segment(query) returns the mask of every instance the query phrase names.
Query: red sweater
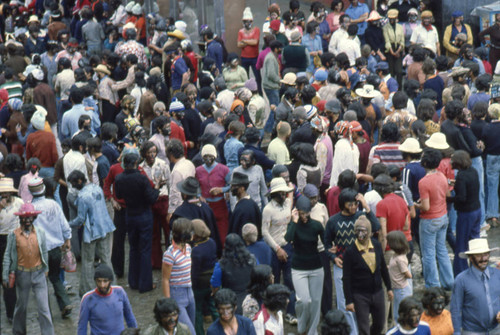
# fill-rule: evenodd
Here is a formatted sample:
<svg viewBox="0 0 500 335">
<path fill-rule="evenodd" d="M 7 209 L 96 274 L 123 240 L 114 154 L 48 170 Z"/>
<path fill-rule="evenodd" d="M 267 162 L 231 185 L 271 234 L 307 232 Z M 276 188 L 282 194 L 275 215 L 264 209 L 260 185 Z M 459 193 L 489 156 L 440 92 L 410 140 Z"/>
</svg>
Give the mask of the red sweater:
<svg viewBox="0 0 500 335">
<path fill-rule="evenodd" d="M 55 136 L 52 133 L 40 130 L 38 130 L 28 135 L 26 146 L 26 157 L 28 161 L 32 157 L 37 157 L 40 161 L 42 167 L 54 167 L 58 159 Z"/>
<path fill-rule="evenodd" d="M 215 198 L 210 194 L 210 190 L 215 187 L 220 187 L 222 188 L 226 186 L 226 177 L 229 172 L 229 168 L 221 163 L 213 163 L 217 164 L 209 173 L 203 165 L 196 168 L 196 177 L 200 183 L 202 195 L 205 199 Z M 215 197 L 216 198 L 223 196 L 223 194 Z"/>
<path fill-rule="evenodd" d="M 126 207 L 124 199 L 118 199 L 116 196 L 114 191 L 112 193 L 111 188 L 112 185 L 113 191 L 115 188 L 115 183 L 116 177 L 124 171 L 123 166 L 122 168 L 121 161 L 112 165 L 109 171 L 107 176 L 104 181 L 103 190 L 106 199 L 110 199 L 111 197 L 115 200 L 120 204 L 122 208 Z M 138 167 L 139 172 L 149 178 L 142 168 Z M 154 188 L 154 184 L 150 179 L 151 186 Z"/>
</svg>

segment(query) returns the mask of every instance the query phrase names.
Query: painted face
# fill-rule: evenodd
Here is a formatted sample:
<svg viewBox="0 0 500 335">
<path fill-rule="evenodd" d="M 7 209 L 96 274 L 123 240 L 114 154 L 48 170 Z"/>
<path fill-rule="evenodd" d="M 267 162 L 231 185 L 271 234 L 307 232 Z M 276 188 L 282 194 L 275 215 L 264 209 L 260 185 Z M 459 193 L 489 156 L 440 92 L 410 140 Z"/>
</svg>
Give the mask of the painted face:
<svg viewBox="0 0 500 335">
<path fill-rule="evenodd" d="M 488 252 L 486 253 L 470 255 L 469 258 L 472 264 L 478 269 L 482 271 L 484 271 L 488 265 L 489 263 L 490 253 Z"/>
<path fill-rule="evenodd" d="M 445 299 L 443 296 L 439 296 L 439 297 L 434 298 L 431 303 L 430 307 L 428 310 L 428 311 L 431 316 L 436 316 L 440 315 L 443 311 L 445 306 Z"/>
<path fill-rule="evenodd" d="M 313 208 L 318 202 L 318 196 L 313 196 L 315 197 L 310 197 L 309 199 L 311 204 L 311 208 Z"/>
<path fill-rule="evenodd" d="M 362 227 L 356 227 L 354 233 L 355 231 L 356 238 L 357 238 L 359 242 L 363 243 L 369 239 L 368 232 L 368 231 L 366 228 Z"/>
<path fill-rule="evenodd" d="M 107 278 L 98 278 L 94 281 L 96 281 L 96 285 L 98 290 L 100 294 L 105 295 L 106 295 L 109 293 L 111 285 L 111 280 L 110 280 Z"/>
<path fill-rule="evenodd" d="M 177 311 L 170 313 L 161 313 L 161 326 L 168 331 L 171 332 L 174 330 L 177 325 L 178 321 L 179 315 Z"/>
<path fill-rule="evenodd" d="M 213 162 L 214 164 L 215 159 L 216 158 L 212 155 L 207 154 L 202 157 L 204 162 L 208 167 L 212 166 Z"/>
<path fill-rule="evenodd" d="M 240 164 L 243 168 L 244 169 L 248 169 L 253 166 L 253 162 L 250 155 L 242 155 L 240 158 Z"/>
<path fill-rule="evenodd" d="M 252 28 L 253 22 L 252 20 L 245 20 L 244 19 L 243 24 L 245 28 L 245 29 L 250 30 Z"/>
<path fill-rule="evenodd" d="M 310 212 L 307 212 L 299 210 L 298 212 L 299 216 L 301 222 L 307 222 L 310 216 Z"/>
<path fill-rule="evenodd" d="M 422 21 L 423 25 L 428 26 L 431 24 L 432 20 L 432 18 L 430 17 L 425 17 L 421 19 L 423 20 Z"/>
<path fill-rule="evenodd" d="M 234 185 L 232 186 L 231 187 L 231 194 L 236 197 L 237 196 L 239 191 L 240 185 Z"/>
<path fill-rule="evenodd" d="M 278 17 L 279 17 L 277 13 L 273 12 L 270 14 L 270 17 L 271 21 L 274 20 L 278 19 Z"/>
<path fill-rule="evenodd" d="M 287 171 L 283 172 L 280 174 L 280 178 L 281 177 L 285 180 L 287 184 L 291 181 L 290 180 L 289 172 Z"/>
<path fill-rule="evenodd" d="M 156 146 L 152 146 L 146 153 L 145 158 L 148 165 L 152 165 L 154 162 L 157 155 L 157 150 Z"/>
<path fill-rule="evenodd" d="M 167 122 L 160 130 L 163 136 L 169 136 L 171 133 L 171 127 L 170 122 Z"/>
<path fill-rule="evenodd" d="M 409 22 L 413 23 L 417 21 L 418 16 L 414 14 L 410 14 L 409 16 L 408 14 L 408 18 Z"/>
<path fill-rule="evenodd" d="M 277 204 L 283 205 L 283 204 L 285 201 L 287 197 L 287 193 L 285 192 L 277 192 L 279 196 L 274 199 L 279 203 Z"/>
<path fill-rule="evenodd" d="M 234 317 L 235 308 L 234 306 L 229 304 L 224 304 L 226 305 L 220 305 L 217 307 L 217 311 L 219 312 L 221 320 L 222 320 L 225 322 L 230 322 Z"/>
<path fill-rule="evenodd" d="M 24 230 L 29 230 L 33 223 L 36 217 L 37 216 L 20 216 L 19 219 L 22 226 Z"/>
<path fill-rule="evenodd" d="M 417 328 L 419 324 L 421 314 L 419 310 L 417 309 L 412 309 L 406 316 L 405 325 L 412 329 L 413 329 Z"/>
</svg>

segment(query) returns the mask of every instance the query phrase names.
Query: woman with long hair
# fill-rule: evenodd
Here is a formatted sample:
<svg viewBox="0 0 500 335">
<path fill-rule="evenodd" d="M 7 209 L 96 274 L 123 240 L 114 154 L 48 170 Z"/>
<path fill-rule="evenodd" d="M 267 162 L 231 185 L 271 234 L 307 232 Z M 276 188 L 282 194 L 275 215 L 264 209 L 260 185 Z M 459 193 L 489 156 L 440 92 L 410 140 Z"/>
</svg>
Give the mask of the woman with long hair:
<svg viewBox="0 0 500 335">
<path fill-rule="evenodd" d="M 250 278 L 250 283 L 247 290 L 248 294 L 245 298 L 242 304 L 243 316 L 253 319 L 259 310 L 263 302 L 264 297 L 264 293 L 267 287 L 274 282 L 274 277 L 272 273 L 272 268 L 268 265 L 264 264 L 260 264 L 253 267 Z"/>
</svg>

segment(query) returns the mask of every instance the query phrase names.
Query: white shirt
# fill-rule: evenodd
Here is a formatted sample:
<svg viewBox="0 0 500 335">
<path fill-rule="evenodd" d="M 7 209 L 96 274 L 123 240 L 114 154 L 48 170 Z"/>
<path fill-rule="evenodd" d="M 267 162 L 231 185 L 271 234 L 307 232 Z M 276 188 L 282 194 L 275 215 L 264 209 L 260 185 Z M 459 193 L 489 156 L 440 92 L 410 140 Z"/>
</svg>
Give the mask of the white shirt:
<svg viewBox="0 0 500 335">
<path fill-rule="evenodd" d="M 14 213 L 18 212 L 20 208 L 24 203 L 22 199 L 14 195 L 12 202 L 7 205 L 8 206 L 0 210 L 0 235 L 7 235 L 15 230 L 20 225 L 19 220 L 19 216 L 14 215 Z"/>
<path fill-rule="evenodd" d="M 125 25 L 127 17 L 127 12 L 126 14 L 125 8 L 121 3 L 119 6 L 113 14 L 110 20 L 113 26 L 119 27 L 120 26 Z"/>
<path fill-rule="evenodd" d="M 411 43 L 420 44 L 425 48 L 431 49 L 435 54 L 437 50 L 436 48 L 439 41 L 437 30 L 433 25 L 432 28 L 429 32 L 425 27 L 421 26 L 423 25 L 418 25 L 413 31 L 410 40 Z"/>
<path fill-rule="evenodd" d="M 376 216 L 376 207 L 378 203 L 378 202 L 382 200 L 382 198 L 378 192 L 374 190 L 372 190 L 370 191 L 365 193 L 365 199 L 369 207 L 371 212 Z"/>
<path fill-rule="evenodd" d="M 255 333 L 259 335 L 262 334 L 266 334 L 268 330 L 274 335 L 284 335 L 284 330 L 282 312 L 278 310 L 277 314 L 278 318 L 276 318 L 269 312 L 269 319 L 264 324 L 264 317 L 263 313 L 259 313 L 257 319 L 253 321 L 253 324 L 255 329 Z"/>
<path fill-rule="evenodd" d="M 183 202 L 181 194 L 176 184 L 184 180 L 188 177 L 195 177 L 195 167 L 192 162 L 183 157 L 178 161 L 176 162 L 173 169 L 171 173 L 170 184 L 170 192 L 168 213 L 173 213 L 177 207 L 179 207 Z"/>
<path fill-rule="evenodd" d="M 343 52 L 348 56 L 349 60 L 351 66 L 354 66 L 357 58 L 361 57 L 360 47 L 358 43 L 354 40 L 350 38 L 345 38 L 347 39 L 342 39 L 338 44 L 338 52 L 341 53 Z"/>
<path fill-rule="evenodd" d="M 85 161 L 85 157 L 79 151 L 71 150 L 63 157 L 63 166 L 65 178 L 68 181 L 68 177 L 72 171 L 77 170 L 81 171 L 85 176 L 87 181 L 88 178 L 86 166 Z M 77 195 L 78 191 L 71 186 L 71 183 L 68 182 L 67 185 L 69 194 Z"/>
<path fill-rule="evenodd" d="M 343 50 L 339 50 L 339 45 L 340 41 L 341 41 L 348 38 L 348 34 L 346 30 L 339 28 L 332 35 L 329 44 L 328 51 L 336 55 L 339 53 L 343 52 Z M 360 42 L 358 37 L 357 37 L 353 40 L 356 41 L 360 46 Z"/>
<path fill-rule="evenodd" d="M 340 173 L 347 169 L 351 169 L 354 173 L 358 173 L 359 169 L 359 157 L 360 155 L 359 150 L 356 144 L 350 144 L 348 139 L 342 138 L 337 141 L 335 145 L 331 176 L 330 181 L 330 186 L 336 186 Z"/>
</svg>

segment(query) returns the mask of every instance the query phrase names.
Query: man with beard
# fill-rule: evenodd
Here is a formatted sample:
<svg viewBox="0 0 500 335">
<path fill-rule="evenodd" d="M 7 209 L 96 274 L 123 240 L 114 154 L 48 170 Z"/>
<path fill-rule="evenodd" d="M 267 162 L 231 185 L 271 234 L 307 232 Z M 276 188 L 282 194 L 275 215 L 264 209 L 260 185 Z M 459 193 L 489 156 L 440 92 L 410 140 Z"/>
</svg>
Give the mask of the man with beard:
<svg viewBox="0 0 500 335">
<path fill-rule="evenodd" d="M 250 184 L 249 177 L 245 174 L 240 172 L 234 171 L 232 176 L 231 185 L 231 195 L 237 199 L 236 204 L 231 214 L 229 224 L 229 229 L 228 233 L 235 233 L 242 236 L 242 229 L 245 224 L 250 223 L 254 224 L 258 230 L 258 238 L 262 237 L 261 228 L 261 224 L 262 218 L 260 209 L 252 198 L 248 195 L 247 190 Z"/>
<path fill-rule="evenodd" d="M 295 105 L 299 100 L 299 94 L 298 90 L 294 87 L 288 87 L 285 91 L 280 103 L 277 107 L 275 111 L 275 124 L 281 121 L 291 122 L 292 118 L 292 113 Z"/>
<path fill-rule="evenodd" d="M 91 333 L 96 334 L 119 335 L 124 329 L 124 322 L 125 320 L 128 328 L 137 328 L 138 326 L 125 290 L 119 286 L 112 286 L 113 276 L 113 272 L 111 268 L 105 264 L 101 264 L 95 269 L 94 278 L 96 286 L 95 290 L 89 292 L 84 295 L 81 302 L 77 334 L 82 335 L 87 334 L 88 323 L 90 323 Z"/>
<path fill-rule="evenodd" d="M 417 335 L 430 335 L 431 331 L 429 325 L 425 322 L 420 320 L 423 310 L 422 304 L 417 300 L 411 296 L 404 299 L 401 303 L 398 310 L 399 316 L 398 320 L 393 320 L 398 322 L 398 324 L 387 332 L 387 335 L 398 335 L 409 334 L 409 333 Z"/>
<path fill-rule="evenodd" d="M 467 61 L 471 61 L 479 65 L 479 75 L 484 74 L 485 70 L 484 66 L 482 62 L 479 58 L 475 57 L 474 58 L 474 53 L 473 46 L 470 44 L 464 44 L 460 47 L 459 54 L 459 58 L 455 60 L 454 67 L 464 66 L 465 67 L 467 65 L 463 64 Z"/>
<path fill-rule="evenodd" d="M 234 334 L 249 335 L 256 334 L 255 329 L 251 320 L 243 316 L 236 314 L 237 296 L 231 289 L 221 289 L 214 295 L 215 305 L 220 317 L 213 322 L 207 330 L 207 335 L 214 335 L 230 333 Z"/>
<path fill-rule="evenodd" d="M 470 263 L 470 268 L 462 272 L 456 277 L 451 302 L 451 310 L 454 334 L 497 334 L 500 328 L 500 301 L 498 298 L 500 295 L 500 270 L 494 267 L 489 267 L 490 252 L 499 248 L 489 248 L 487 239 L 473 239 L 469 241 L 469 250 L 459 255 L 462 258 L 468 258 Z"/>
<path fill-rule="evenodd" d="M 155 304 L 154 310 L 155 320 L 159 323 L 156 325 L 152 325 L 144 331 L 144 335 L 162 335 L 166 334 L 168 335 L 172 334 L 179 335 L 190 335 L 189 328 L 185 324 L 178 322 L 179 316 L 179 308 L 177 302 L 172 298 L 162 298 L 157 300 Z"/>
<path fill-rule="evenodd" d="M 128 133 L 127 129 L 125 125 L 125 120 L 130 117 L 133 113 L 135 107 L 136 99 L 132 96 L 127 94 L 122 98 L 121 103 L 122 110 L 116 116 L 114 121 L 118 128 L 118 132 L 117 139 L 120 140 L 124 138 Z"/>
<path fill-rule="evenodd" d="M 295 108 L 292 114 L 293 119 L 292 126 L 294 129 L 291 136 L 290 142 L 290 146 L 296 143 L 307 143 L 314 144 L 316 140 L 316 137 L 312 131 L 310 123 L 307 118 L 307 112 L 304 107 L 300 106 L 300 107 Z"/>
</svg>

